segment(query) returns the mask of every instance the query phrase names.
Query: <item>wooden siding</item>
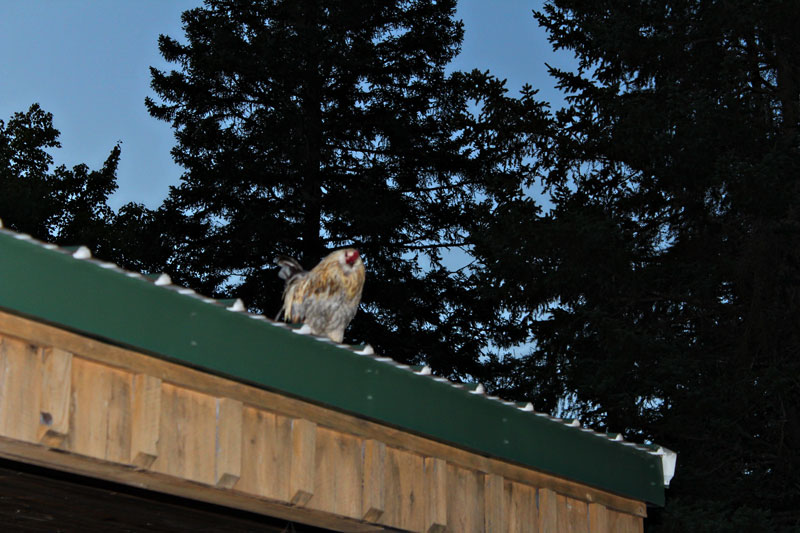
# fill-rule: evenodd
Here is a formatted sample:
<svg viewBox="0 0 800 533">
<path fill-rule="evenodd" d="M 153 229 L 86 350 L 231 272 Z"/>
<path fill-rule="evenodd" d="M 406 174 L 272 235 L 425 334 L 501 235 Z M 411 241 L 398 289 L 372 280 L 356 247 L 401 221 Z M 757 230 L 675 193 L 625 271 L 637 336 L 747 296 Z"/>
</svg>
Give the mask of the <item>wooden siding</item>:
<svg viewBox="0 0 800 533">
<path fill-rule="evenodd" d="M 386 527 L 408 531 L 621 532 L 641 532 L 645 504 L 535 471 L 485 457 L 375 423 L 100 342 L 0 312 L 0 456 L 121 482 L 342 531 L 375 531 Z"/>
</svg>

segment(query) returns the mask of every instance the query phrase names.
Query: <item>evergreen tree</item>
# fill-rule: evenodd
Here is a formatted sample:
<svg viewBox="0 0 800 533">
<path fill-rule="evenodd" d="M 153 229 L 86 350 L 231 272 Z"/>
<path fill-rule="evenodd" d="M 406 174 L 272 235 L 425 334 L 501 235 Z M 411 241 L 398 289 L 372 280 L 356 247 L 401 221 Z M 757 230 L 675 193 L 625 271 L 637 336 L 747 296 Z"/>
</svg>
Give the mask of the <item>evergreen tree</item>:
<svg viewBox="0 0 800 533">
<path fill-rule="evenodd" d="M 62 165 L 52 169 L 53 158 L 48 151 L 60 147 L 59 132 L 53 125 L 53 116 L 34 103 L 27 112 L 16 112 L 6 123 L 0 119 L 0 216 L 7 227 L 30 234 L 41 240 L 62 244 L 85 244 L 97 249 L 105 242 L 105 234 L 115 215 L 107 204 L 108 197 L 116 188 L 116 172 L 120 155 L 119 144 L 114 147 L 100 170 L 91 170 L 83 163 L 69 169 Z"/>
<path fill-rule="evenodd" d="M 525 201 L 513 201 L 494 217 L 481 222 L 490 238 L 477 244 L 476 252 L 486 266 L 489 283 L 501 288 L 503 304 L 527 323 L 534 342 L 529 356 L 497 362 L 507 396 L 535 396 L 540 407 L 553 410 L 564 397 L 586 422 L 624 432 L 630 439 L 654 441 L 679 451 L 678 467 L 665 511 L 653 513 L 647 527 L 654 531 L 789 531 L 800 526 L 800 423 L 800 326 L 800 163 L 797 128 L 800 115 L 800 39 L 796 30 L 800 4 L 780 1 L 587 2 L 553 0 L 534 16 L 548 32 L 554 47 L 574 51 L 581 65 L 576 73 L 550 69 L 569 98 L 569 106 L 555 114 L 549 141 L 538 145 L 539 164 L 555 207 L 540 219 Z"/>
<path fill-rule="evenodd" d="M 471 251 L 468 227 L 492 196 L 504 188 L 517 188 L 528 138 L 542 124 L 543 112 L 530 90 L 519 99 L 509 97 L 502 82 L 483 72 L 445 74 L 445 66 L 457 54 L 464 30 L 453 17 L 455 0 L 330 1 L 308 0 L 207 0 L 203 6 L 182 14 L 186 43 L 162 35 L 159 40 L 161 54 L 179 68 L 168 73 L 152 69 L 152 86 L 161 100 L 146 102 L 151 115 L 174 125 L 177 142 L 172 155 L 187 170 L 159 212 L 172 221 L 164 226 L 174 250 L 166 269 L 179 280 L 207 294 L 242 297 L 251 310 L 274 316 L 280 306 L 281 285 L 271 261 L 277 253 L 295 256 L 309 269 L 332 248 L 355 245 L 364 255 L 368 274 L 362 306 L 345 339 L 363 341 L 403 362 L 428 361 L 438 372 L 452 376 L 481 375 L 480 357 L 488 339 L 481 325 L 494 320 L 494 308 L 481 291 L 470 290 L 469 269 L 449 268 L 443 258 L 450 250 Z"/>
</svg>

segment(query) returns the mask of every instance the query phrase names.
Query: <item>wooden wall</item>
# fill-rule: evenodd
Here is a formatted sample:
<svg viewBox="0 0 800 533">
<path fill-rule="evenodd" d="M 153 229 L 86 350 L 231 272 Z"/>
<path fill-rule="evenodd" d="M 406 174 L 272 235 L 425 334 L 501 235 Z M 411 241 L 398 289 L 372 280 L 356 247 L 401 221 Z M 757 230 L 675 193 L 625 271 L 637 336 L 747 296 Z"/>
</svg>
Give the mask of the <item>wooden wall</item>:
<svg viewBox="0 0 800 533">
<path fill-rule="evenodd" d="M 644 504 L 524 468 L 488 458 L 361 419 L 109 345 L 0 312 L 0 456 L 117 481 L 343 531 L 374 531 L 386 526 L 407 531 L 589 532 L 641 532 Z"/>
</svg>

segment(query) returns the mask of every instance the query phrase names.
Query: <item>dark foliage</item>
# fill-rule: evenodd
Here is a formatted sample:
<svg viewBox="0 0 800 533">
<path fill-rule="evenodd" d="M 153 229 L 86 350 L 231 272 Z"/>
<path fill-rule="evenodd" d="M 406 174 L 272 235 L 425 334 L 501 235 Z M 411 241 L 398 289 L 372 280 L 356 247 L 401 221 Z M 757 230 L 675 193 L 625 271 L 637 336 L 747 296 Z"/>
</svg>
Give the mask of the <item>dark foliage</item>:
<svg viewBox="0 0 800 533">
<path fill-rule="evenodd" d="M 679 451 L 678 469 L 665 511 L 654 511 L 647 524 L 650 531 L 788 531 L 800 527 L 800 426 L 797 413 L 800 409 L 800 162 L 797 131 L 800 109 L 800 41 L 794 23 L 800 16 L 800 5 L 793 2 L 596 2 L 552 1 L 536 16 L 556 47 L 574 51 L 580 63 L 579 72 L 550 71 L 570 97 L 568 106 L 554 115 L 552 138 L 539 146 L 544 179 L 555 205 L 552 212 L 531 224 L 518 224 L 536 213 L 524 201 L 513 202 L 489 224 L 487 240 L 475 248 L 489 268 L 488 282 L 505 290 L 502 303 L 528 323 L 536 344 L 528 356 L 497 364 L 506 377 L 499 383 L 507 395 L 535 397 L 540 407 L 553 410 L 565 396 L 573 401 L 570 407 L 591 424 L 624 432 L 630 439 L 654 441 Z"/>
<path fill-rule="evenodd" d="M 120 155 L 120 145 L 114 146 L 101 170 L 90 170 L 84 163 L 69 169 L 62 165 L 52 169 L 53 159 L 49 151 L 60 147 L 59 132 L 53 125 L 53 117 L 34 103 L 27 112 L 17 112 L 6 123 L 0 120 L 0 211 L 5 227 L 28 233 L 39 239 L 49 242 L 71 245 L 78 243 L 98 248 L 104 240 L 107 227 L 114 215 L 107 203 L 108 197 L 116 188 L 116 172 Z"/>
</svg>

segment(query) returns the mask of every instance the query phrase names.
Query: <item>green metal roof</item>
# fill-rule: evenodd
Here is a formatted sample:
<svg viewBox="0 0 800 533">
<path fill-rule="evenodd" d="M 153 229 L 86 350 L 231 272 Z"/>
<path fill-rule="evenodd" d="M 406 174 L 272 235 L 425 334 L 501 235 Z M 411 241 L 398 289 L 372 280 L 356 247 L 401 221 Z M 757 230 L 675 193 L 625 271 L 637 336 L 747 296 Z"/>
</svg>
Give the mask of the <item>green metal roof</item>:
<svg viewBox="0 0 800 533">
<path fill-rule="evenodd" d="M 93 259 L 85 248 L 73 252 L 33 240 L 28 236 L 0 229 L 0 308 L 90 336 L 286 394 L 499 459 L 506 460 L 652 504 L 664 505 L 664 471 L 660 455 L 630 443 L 620 442 L 570 423 L 533 412 L 531 405 L 521 407 L 451 383 L 384 358 L 302 334 L 283 325 L 235 309 L 169 283 L 168 277 L 157 281 Z"/>
</svg>

